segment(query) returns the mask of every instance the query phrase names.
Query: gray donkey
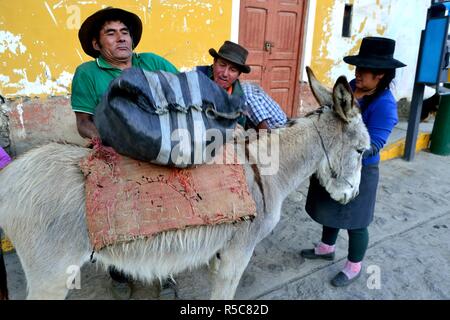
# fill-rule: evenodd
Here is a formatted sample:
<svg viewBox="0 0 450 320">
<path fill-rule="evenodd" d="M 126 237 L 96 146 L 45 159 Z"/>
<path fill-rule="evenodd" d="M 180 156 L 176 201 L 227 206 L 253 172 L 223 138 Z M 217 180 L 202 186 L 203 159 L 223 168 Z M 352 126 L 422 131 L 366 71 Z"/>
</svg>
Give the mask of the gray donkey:
<svg viewBox="0 0 450 320">
<path fill-rule="evenodd" d="M 150 282 L 157 278 L 163 279 L 188 269 L 210 263 L 212 271 L 212 299 L 232 299 L 242 275 L 252 256 L 255 246 L 272 231 L 280 219 L 280 212 L 284 199 L 314 173 L 335 200 L 346 203 L 356 196 L 359 188 L 362 153 L 368 147 L 370 139 L 345 77 L 340 77 L 331 91 L 318 82 L 311 70 L 307 68 L 312 91 L 322 107 L 320 111 L 303 118 L 291 121 L 286 127 L 272 131 L 270 135 L 250 142 L 249 149 L 260 140 L 276 136 L 278 141 L 279 157 L 278 171 L 270 175 L 263 175 L 259 164 L 244 164 L 246 177 L 251 194 L 256 203 L 257 217 L 252 221 L 187 228 L 183 230 L 163 232 L 153 237 L 106 247 L 96 254 L 97 261 L 106 267 L 113 265 L 137 279 Z M 89 238 L 85 218 L 85 202 L 84 177 L 78 165 L 79 161 L 90 153 L 90 149 L 72 145 L 52 143 L 30 151 L 18 158 L 0 173 L 0 225 L 12 241 L 22 264 L 27 279 L 28 299 L 64 299 L 68 293 L 66 269 L 73 265 L 80 266 L 89 261 L 92 249 Z"/>
</svg>

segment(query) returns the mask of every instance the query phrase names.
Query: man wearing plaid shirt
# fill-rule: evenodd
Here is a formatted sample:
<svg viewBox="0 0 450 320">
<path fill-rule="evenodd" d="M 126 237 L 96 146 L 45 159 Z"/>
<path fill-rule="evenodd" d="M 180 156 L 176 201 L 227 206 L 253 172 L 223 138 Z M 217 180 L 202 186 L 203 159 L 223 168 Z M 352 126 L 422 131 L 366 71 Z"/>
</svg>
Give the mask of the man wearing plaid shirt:
<svg viewBox="0 0 450 320">
<path fill-rule="evenodd" d="M 240 83 L 239 77 L 242 73 L 248 73 L 252 70 L 249 65 L 245 65 L 248 54 L 248 50 L 236 43 L 229 41 L 225 41 L 218 52 L 213 48 L 209 49 L 209 53 L 214 59 L 214 63 L 209 66 L 197 66 L 196 70 L 205 74 L 223 88 L 231 95 L 235 95 L 244 98 L 247 108 L 245 117 L 237 122 L 247 128 L 264 129 L 271 129 L 284 126 L 287 121 L 287 117 L 278 104 L 260 87 L 251 83 Z"/>
<path fill-rule="evenodd" d="M 276 101 L 275 101 L 259 86 L 253 83 L 247 82 L 240 83 L 241 84 L 245 97 L 245 101 L 247 105 L 247 118 L 256 129 L 271 129 L 281 127 L 285 125 L 287 121 L 286 115 Z"/>
</svg>

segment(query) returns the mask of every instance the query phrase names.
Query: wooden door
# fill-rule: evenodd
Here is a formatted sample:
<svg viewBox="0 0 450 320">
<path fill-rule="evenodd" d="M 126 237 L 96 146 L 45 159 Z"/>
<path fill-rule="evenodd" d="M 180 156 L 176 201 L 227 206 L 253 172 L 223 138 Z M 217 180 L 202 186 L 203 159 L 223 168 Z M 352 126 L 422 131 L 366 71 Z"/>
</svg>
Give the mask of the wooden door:
<svg viewBox="0 0 450 320">
<path fill-rule="evenodd" d="M 264 88 L 280 105 L 289 117 L 295 116 L 297 111 L 298 97 L 298 82 L 299 68 L 303 39 L 304 22 L 306 15 L 306 0 L 241 0 L 240 17 L 239 43 L 249 50 L 249 56 L 247 62 L 252 69 L 250 74 L 241 76 L 243 80 L 248 80 L 256 82 Z"/>
</svg>

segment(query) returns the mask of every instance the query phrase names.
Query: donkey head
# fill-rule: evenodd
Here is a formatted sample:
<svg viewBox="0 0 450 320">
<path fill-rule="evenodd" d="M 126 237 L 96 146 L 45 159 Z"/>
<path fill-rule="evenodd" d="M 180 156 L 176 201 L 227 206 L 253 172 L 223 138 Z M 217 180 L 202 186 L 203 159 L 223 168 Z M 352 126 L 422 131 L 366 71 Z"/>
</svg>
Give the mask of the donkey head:
<svg viewBox="0 0 450 320">
<path fill-rule="evenodd" d="M 339 77 L 334 86 L 333 90 L 328 89 L 319 82 L 314 75 L 311 69 L 307 66 L 307 72 L 311 89 L 316 99 L 323 108 L 323 113 L 315 125 L 316 131 L 320 138 L 321 145 L 317 147 L 323 149 L 324 156 L 320 162 L 316 175 L 321 183 L 329 193 L 332 198 L 340 203 L 345 204 L 358 195 L 361 175 L 362 157 L 363 152 L 370 146 L 370 138 L 355 101 L 349 84 L 344 76 Z"/>
</svg>

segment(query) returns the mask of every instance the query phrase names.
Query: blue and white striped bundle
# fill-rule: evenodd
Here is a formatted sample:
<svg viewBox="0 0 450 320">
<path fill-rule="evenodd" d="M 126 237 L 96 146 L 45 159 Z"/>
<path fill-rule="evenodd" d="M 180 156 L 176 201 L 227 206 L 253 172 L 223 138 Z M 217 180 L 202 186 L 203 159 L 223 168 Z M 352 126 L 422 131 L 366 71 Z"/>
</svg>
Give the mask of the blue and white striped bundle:
<svg viewBox="0 0 450 320">
<path fill-rule="evenodd" d="M 119 153 L 135 159 L 162 165 L 174 166 L 183 168 L 195 164 L 201 164 L 207 162 L 215 154 L 211 150 L 216 149 L 228 141 L 230 130 L 234 129 L 238 118 L 244 113 L 244 99 L 229 94 L 201 72 L 193 71 L 175 74 L 162 71 L 152 72 L 144 71 L 138 68 L 125 69 L 121 76 L 112 81 L 102 100 L 96 108 L 94 120 L 103 143 L 112 147 Z"/>
</svg>

